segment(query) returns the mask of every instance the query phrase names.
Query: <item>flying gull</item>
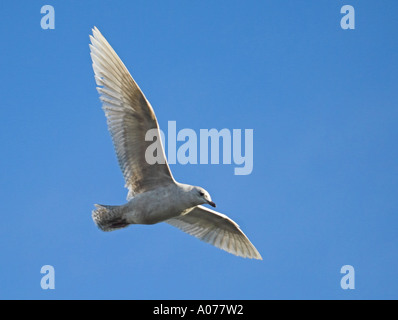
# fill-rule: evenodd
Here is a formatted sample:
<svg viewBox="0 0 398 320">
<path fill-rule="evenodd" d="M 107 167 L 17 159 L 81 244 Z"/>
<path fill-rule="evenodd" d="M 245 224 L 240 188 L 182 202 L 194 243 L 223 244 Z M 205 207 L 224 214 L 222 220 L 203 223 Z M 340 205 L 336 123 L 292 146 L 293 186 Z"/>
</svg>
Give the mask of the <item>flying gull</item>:
<svg viewBox="0 0 398 320">
<path fill-rule="evenodd" d="M 92 218 L 99 228 L 104 231 L 111 231 L 126 227 L 131 224 L 153 224 L 161 222 L 165 222 L 180 229 L 185 232 L 228 252 L 246 258 L 262 259 L 260 254 L 235 222 L 225 215 L 202 206 L 203 203 L 216 207 L 207 191 L 200 187 L 179 183 L 173 177 L 168 165 L 160 137 L 158 123 L 153 108 L 140 89 L 119 57 L 98 29 L 94 26 L 90 47 L 97 87 L 120 167 L 123 173 L 128 191 L 127 203 L 119 206 L 101 205 L 95 204 L 96 210 L 92 210 Z M 145 140 L 146 133 L 152 129 L 157 131 L 157 139 L 164 161 L 158 161 L 153 164 L 149 164 L 145 156 L 147 147 L 154 142 Z"/>
</svg>

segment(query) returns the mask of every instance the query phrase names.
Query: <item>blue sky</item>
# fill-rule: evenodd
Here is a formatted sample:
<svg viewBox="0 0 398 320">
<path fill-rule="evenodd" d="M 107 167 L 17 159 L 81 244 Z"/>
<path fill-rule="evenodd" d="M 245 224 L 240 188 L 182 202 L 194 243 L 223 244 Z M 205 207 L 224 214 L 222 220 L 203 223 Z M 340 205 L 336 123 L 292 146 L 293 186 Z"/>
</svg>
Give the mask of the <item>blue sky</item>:
<svg viewBox="0 0 398 320">
<path fill-rule="evenodd" d="M 0 226 L 0 299 L 398 299 L 398 147 L 398 42 L 397 1 L 391 1 L 232 1 L 36 1 L 2 1 L 0 5 L 1 67 L 2 107 L 0 181 L 2 222 Z M 201 186 L 209 191 L 220 212 L 227 214 L 239 224 L 263 256 L 263 261 L 246 260 L 226 253 L 165 224 L 131 227 L 106 234 L 96 228 L 91 218 L 93 203 L 120 204 L 125 202 L 126 192 L 96 90 L 88 47 L 90 32 L 94 25 L 98 27 L 122 59 L 154 108 L 161 128 L 166 130 L 168 121 L 176 121 L 178 129 L 254 129 L 254 168 L 250 176 L 233 175 L 233 165 L 170 165 L 177 181 Z M 356 14 L 356 30 L 342 30 L 340 7 L 353 4 Z M 42 30 L 40 8 L 47 3 L 55 8 L 55 30 Z M 355 290 L 343 290 L 340 286 L 342 265 L 352 265 L 355 269 Z M 52 265 L 55 269 L 55 290 L 43 290 L 40 285 L 42 265 Z"/>
</svg>

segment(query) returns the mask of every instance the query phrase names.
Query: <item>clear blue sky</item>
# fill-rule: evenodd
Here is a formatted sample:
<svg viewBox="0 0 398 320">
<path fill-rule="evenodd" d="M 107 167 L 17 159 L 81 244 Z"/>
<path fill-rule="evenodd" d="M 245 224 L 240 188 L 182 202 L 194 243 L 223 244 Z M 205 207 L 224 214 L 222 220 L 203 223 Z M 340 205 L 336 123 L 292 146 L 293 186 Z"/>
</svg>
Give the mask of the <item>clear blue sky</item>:
<svg viewBox="0 0 398 320">
<path fill-rule="evenodd" d="M 0 298 L 51 299 L 398 299 L 398 38 L 397 1 L 280 1 L 57 1 L 36 1 L 1 1 L 0 8 L 2 124 L 0 128 L 1 148 Z M 90 32 L 94 25 L 98 27 L 123 60 L 153 106 L 162 129 L 172 120 L 177 122 L 177 128 L 254 129 L 254 170 L 250 176 L 233 175 L 233 165 L 170 165 L 177 181 L 201 186 L 209 191 L 219 211 L 227 214 L 239 224 L 263 256 L 263 261 L 246 260 L 226 253 L 165 224 L 131 227 L 106 234 L 97 229 L 91 218 L 93 203 L 120 204 L 125 202 L 126 192 L 96 90 L 88 47 Z M 340 7 L 353 4 L 356 14 L 356 30 L 342 30 Z M 55 30 L 42 30 L 40 8 L 47 3 L 55 7 Z M 42 265 L 52 265 L 55 269 L 55 290 L 41 290 Z M 355 269 L 355 290 L 341 290 L 342 265 L 352 265 Z"/>
</svg>

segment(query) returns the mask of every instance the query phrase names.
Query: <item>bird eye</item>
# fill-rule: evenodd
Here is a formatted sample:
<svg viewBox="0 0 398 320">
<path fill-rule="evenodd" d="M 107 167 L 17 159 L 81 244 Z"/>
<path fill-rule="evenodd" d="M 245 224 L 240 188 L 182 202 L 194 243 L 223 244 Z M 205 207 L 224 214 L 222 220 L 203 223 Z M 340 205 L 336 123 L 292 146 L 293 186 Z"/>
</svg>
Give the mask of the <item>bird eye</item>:
<svg viewBox="0 0 398 320">
<path fill-rule="evenodd" d="M 200 196 L 204 196 L 204 192 L 200 191 L 199 192 Z"/>
</svg>

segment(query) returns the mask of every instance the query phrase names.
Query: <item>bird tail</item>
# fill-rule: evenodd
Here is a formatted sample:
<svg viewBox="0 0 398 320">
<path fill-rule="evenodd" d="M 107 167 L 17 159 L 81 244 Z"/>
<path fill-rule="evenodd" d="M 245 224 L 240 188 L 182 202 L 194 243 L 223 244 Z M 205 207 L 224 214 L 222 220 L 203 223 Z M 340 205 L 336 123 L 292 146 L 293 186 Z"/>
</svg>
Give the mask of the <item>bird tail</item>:
<svg viewBox="0 0 398 320">
<path fill-rule="evenodd" d="M 129 224 L 124 217 L 123 213 L 120 206 L 101 205 L 95 204 L 95 207 L 98 209 L 92 211 L 92 217 L 98 228 L 104 231 L 112 231 L 123 228 L 128 226 Z"/>
</svg>

